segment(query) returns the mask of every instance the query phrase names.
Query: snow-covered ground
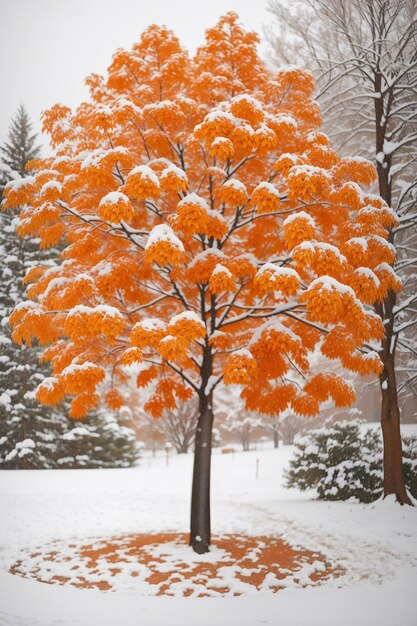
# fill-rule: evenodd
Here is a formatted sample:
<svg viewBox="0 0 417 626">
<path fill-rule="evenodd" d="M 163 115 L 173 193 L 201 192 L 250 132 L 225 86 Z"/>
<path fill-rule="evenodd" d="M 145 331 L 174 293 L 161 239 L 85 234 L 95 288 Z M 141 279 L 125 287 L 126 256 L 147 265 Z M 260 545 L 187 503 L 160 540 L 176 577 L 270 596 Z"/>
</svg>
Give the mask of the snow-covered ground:
<svg viewBox="0 0 417 626">
<path fill-rule="evenodd" d="M 45 584 L 9 574 L 7 570 L 17 559 L 52 541 L 81 540 L 85 543 L 109 536 L 130 533 L 170 531 L 187 532 L 192 456 L 171 454 L 168 466 L 164 455 L 144 458 L 138 468 L 108 470 L 0 471 L 0 498 L 1 516 L 0 625 L 5 626 L 147 626 L 228 625 L 253 626 L 260 624 L 293 626 L 417 626 L 417 508 L 401 507 L 389 501 L 369 505 L 317 502 L 309 495 L 282 488 L 282 472 L 293 451 L 287 448 L 221 455 L 217 450 L 213 459 L 213 533 L 280 534 L 289 543 L 322 553 L 333 563 L 343 566 L 347 573 L 318 587 L 284 589 L 276 594 L 264 593 L 249 596 L 212 598 L 148 597 L 125 591 L 106 592 Z M 259 476 L 256 480 L 256 459 L 259 463 Z"/>
</svg>

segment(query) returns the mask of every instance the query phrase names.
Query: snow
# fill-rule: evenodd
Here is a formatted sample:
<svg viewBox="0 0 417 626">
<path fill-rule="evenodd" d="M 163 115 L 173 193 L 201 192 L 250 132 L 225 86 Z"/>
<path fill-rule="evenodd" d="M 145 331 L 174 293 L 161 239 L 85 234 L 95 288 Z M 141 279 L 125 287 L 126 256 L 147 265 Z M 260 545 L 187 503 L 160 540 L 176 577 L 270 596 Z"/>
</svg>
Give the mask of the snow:
<svg viewBox="0 0 417 626">
<path fill-rule="evenodd" d="M 90 436 L 95 437 L 99 437 L 99 433 L 91 432 L 85 428 L 81 427 L 76 427 L 74 428 L 73 428 L 68 432 L 63 435 L 63 440 L 73 441 L 77 440 L 77 437 Z"/>
<path fill-rule="evenodd" d="M 394 278 L 398 280 L 399 278 L 395 272 L 394 268 L 386 262 L 381 262 L 375 269 L 381 272 L 385 272 L 389 274 Z"/>
<path fill-rule="evenodd" d="M 63 156 L 56 157 L 53 161 L 52 166 L 54 167 L 63 163 L 71 163 L 72 161 L 71 157 L 70 157 L 66 155 L 61 155 Z"/>
<path fill-rule="evenodd" d="M 298 160 L 298 155 L 294 153 L 283 153 L 280 155 L 280 159 L 290 160 L 294 165 L 296 165 Z M 308 133 L 307 138 L 308 141 L 310 141 L 310 134 L 312 133 Z"/>
<path fill-rule="evenodd" d="M 161 241 L 168 242 L 179 250 L 184 251 L 184 247 L 182 243 L 178 237 L 176 237 L 172 228 L 165 224 L 161 224 L 154 227 L 151 231 L 148 238 L 145 249 L 149 249 L 152 245 L 156 244 Z"/>
<path fill-rule="evenodd" d="M 142 178 L 151 181 L 159 189 L 159 181 L 157 176 L 153 170 L 149 167 L 145 165 L 141 165 L 136 167 L 129 172 L 129 176 L 139 174 Z"/>
<path fill-rule="evenodd" d="M 207 209 L 206 211 L 207 215 L 211 218 L 213 218 L 226 225 L 229 227 L 229 224 L 227 220 L 219 211 L 215 210 Z"/>
<path fill-rule="evenodd" d="M 15 192 L 19 191 L 22 188 L 26 187 L 26 186 L 34 184 L 35 180 L 33 176 L 28 176 L 26 177 L 17 179 L 9 181 L 5 186 L 5 189 L 14 191 Z"/>
<path fill-rule="evenodd" d="M 191 311 L 185 311 L 179 314 L 178 314 L 171 318 L 170 325 L 173 325 L 183 320 L 191 321 L 200 325 L 205 328 L 205 324 L 204 323 L 201 319 L 195 312 Z"/>
<path fill-rule="evenodd" d="M 398 142 L 389 141 L 385 139 L 384 143 L 383 150 L 384 155 L 390 155 L 398 149 L 398 148 L 401 144 L 402 143 Z"/>
<path fill-rule="evenodd" d="M 359 246 L 362 248 L 363 252 L 367 252 L 368 246 L 366 239 L 362 237 L 355 237 L 350 239 L 346 242 L 349 244 L 354 244 Z"/>
<path fill-rule="evenodd" d="M 232 178 L 223 183 L 221 188 L 230 188 L 230 187 L 236 190 L 240 190 L 245 192 L 248 190 L 247 189 L 244 183 L 237 179 Z"/>
<path fill-rule="evenodd" d="M 161 330 L 165 330 L 166 325 L 163 321 L 157 318 L 148 318 L 136 323 L 133 327 L 132 332 L 136 329 L 140 328 L 148 331 Z"/>
<path fill-rule="evenodd" d="M 204 392 L 205 396 L 209 396 L 209 395 L 216 385 L 218 384 L 222 377 L 222 375 L 211 375 L 208 379 Z M 217 330 L 215 333 L 213 333 L 212 337 L 216 334 Z"/>
<path fill-rule="evenodd" d="M 279 114 L 275 116 L 269 116 L 275 123 L 284 124 L 291 126 L 296 130 L 297 130 L 298 126 L 298 124 L 296 120 L 291 116 L 287 114 Z"/>
<path fill-rule="evenodd" d="M 342 294 L 348 294 L 363 308 L 361 303 L 356 297 L 354 290 L 350 287 L 341 283 L 332 277 L 326 275 L 317 278 L 312 281 L 309 286 L 307 290 L 308 291 L 312 290 L 316 285 L 320 285 L 320 288 L 330 291 L 335 290 Z"/>
<path fill-rule="evenodd" d="M 258 271 L 258 275 L 265 273 L 272 273 L 278 276 L 289 276 L 294 277 L 300 280 L 298 273 L 294 269 L 285 267 L 280 267 L 268 262 L 262 266 Z"/>
<path fill-rule="evenodd" d="M 370 241 L 374 241 L 381 245 L 383 247 L 391 251 L 395 256 L 396 254 L 396 250 L 393 244 L 392 244 L 382 237 L 378 235 L 372 235 L 367 239 Z"/>
<path fill-rule="evenodd" d="M 44 184 L 41 189 L 41 194 L 43 194 L 49 190 L 52 189 L 56 189 L 60 194 L 62 191 L 62 184 L 56 181 L 49 181 Z"/>
<path fill-rule="evenodd" d="M 402 507 L 389 500 L 366 505 L 345 502 L 319 502 L 311 499 L 312 495 L 282 488 L 282 473 L 293 452 L 292 447 L 227 454 L 213 454 L 213 529 L 214 533 L 281 534 L 286 541 L 325 554 L 329 560 L 346 568 L 342 576 L 315 587 L 303 588 L 290 581 L 277 595 L 268 591 L 268 578 L 261 592 L 250 595 L 212 598 L 152 597 L 121 589 L 111 592 L 45 584 L 9 574 L 6 569 L 18 559 L 51 542 L 97 542 L 107 536 L 139 532 L 187 532 L 192 465 L 192 455 L 172 456 L 167 467 L 164 452 L 155 458 L 144 458 L 139 467 L 128 469 L 92 470 L 0 471 L 0 493 L 1 519 L 0 622 L 6 626 L 135 626 L 207 626 L 211 625 L 252 626 L 259 624 L 291 626 L 415 626 L 417 610 L 417 541 L 417 509 Z M 163 546 L 171 560 L 200 558 L 175 545 Z M 222 555 L 214 551 L 207 559 L 220 559 Z M 256 480 L 256 460 L 259 464 L 259 476 Z M 320 568 L 320 563 L 312 563 L 312 568 Z"/>
<path fill-rule="evenodd" d="M 72 284 L 75 280 L 72 278 L 60 277 L 56 277 L 49 282 L 47 287 L 43 293 L 39 298 L 40 302 L 42 302 L 47 299 L 50 294 L 52 290 L 63 288 L 67 285 Z"/>
<path fill-rule="evenodd" d="M 162 339 L 160 343 L 161 345 L 168 344 L 168 345 L 176 341 L 176 337 L 170 334 L 168 334 Z"/>
<path fill-rule="evenodd" d="M 14 310 L 17 311 L 31 309 L 35 309 L 38 307 L 37 303 L 36 303 L 32 301 L 22 301 L 15 306 Z"/>
<path fill-rule="evenodd" d="M 106 116 L 110 116 L 112 115 L 112 111 L 110 107 L 108 105 L 104 105 L 96 111 L 98 112 L 96 113 L 102 113 L 106 115 Z"/>
<path fill-rule="evenodd" d="M 80 364 L 72 362 L 72 363 L 65 368 L 63 370 L 61 374 L 64 377 L 72 374 L 76 372 L 79 372 L 85 370 L 90 370 L 90 368 L 94 368 L 94 370 L 97 366 L 93 363 L 88 361 L 83 362 L 85 363 Z"/>
<path fill-rule="evenodd" d="M 225 550 L 213 547 L 208 554 L 198 554 L 191 550 L 187 547 L 173 542 L 160 544 L 152 548 L 152 555 L 156 557 L 163 555 L 167 557 L 166 561 L 174 565 L 179 561 L 185 562 L 186 564 L 190 564 L 202 562 L 207 563 L 213 563 L 218 562 L 225 553 Z M 201 541 L 200 537 L 196 535 L 196 541 Z"/>
<path fill-rule="evenodd" d="M 279 199 L 280 199 L 280 195 L 278 190 L 273 184 L 266 181 L 263 181 L 255 188 L 254 193 L 262 189 L 265 189 L 269 194 L 273 195 Z"/>
<path fill-rule="evenodd" d="M 196 255 L 188 266 L 189 269 L 195 266 L 196 263 L 201 262 L 207 261 L 211 257 L 215 257 L 219 259 L 225 259 L 226 255 L 220 250 L 216 248 L 208 248 L 204 250 Z"/>
<path fill-rule="evenodd" d="M 308 176 L 314 176 L 315 174 L 319 174 L 324 177 L 330 181 L 330 178 L 328 172 L 322 168 L 312 165 L 302 164 L 300 165 L 294 165 L 290 170 L 290 175 L 301 176 L 299 175 L 305 174 Z"/>
<path fill-rule="evenodd" d="M 355 273 L 361 276 L 365 276 L 366 277 L 374 282 L 376 288 L 380 287 L 380 282 L 378 278 L 375 274 L 370 268 L 364 267 L 360 267 L 355 270 Z"/>
<path fill-rule="evenodd" d="M 161 175 L 161 180 L 163 180 L 170 172 L 174 173 L 177 177 L 182 179 L 183 180 L 187 181 L 187 176 L 185 172 L 180 168 L 171 162 L 162 172 Z"/>
<path fill-rule="evenodd" d="M 196 205 L 208 212 L 209 208 L 207 201 L 196 193 L 192 192 L 192 193 L 188 194 L 178 203 L 178 207 L 188 204 L 191 204 Z"/>
<path fill-rule="evenodd" d="M 244 348 L 242 348 L 233 352 L 233 355 L 236 356 L 243 357 L 250 360 L 254 360 L 254 358 L 251 352 L 248 350 Z"/>
<path fill-rule="evenodd" d="M 240 94 L 240 95 L 233 97 L 231 101 L 232 103 L 241 102 L 245 102 L 251 105 L 254 109 L 258 111 L 262 111 L 262 104 L 256 99 L 248 94 Z"/>
<path fill-rule="evenodd" d="M 211 276 L 214 276 L 219 274 L 223 274 L 229 278 L 233 278 L 232 274 L 225 266 L 221 264 L 217 264 L 213 270 Z"/>
<path fill-rule="evenodd" d="M 119 203 L 121 201 L 125 202 L 129 202 L 129 198 L 124 194 L 120 192 L 114 191 L 107 194 L 102 198 L 100 202 L 100 206 L 102 205 L 115 204 Z"/>
<path fill-rule="evenodd" d="M 280 319 L 275 318 L 264 323 L 257 328 L 253 334 L 248 346 L 251 346 L 259 341 L 264 333 L 266 333 L 270 330 L 274 330 L 278 332 L 287 334 L 292 340 L 299 342 L 299 337 L 289 328 L 283 325 L 279 320 Z"/>
<path fill-rule="evenodd" d="M 34 448 L 36 445 L 34 441 L 32 439 L 28 438 L 18 443 L 17 443 L 15 447 L 19 450 L 26 448 Z"/>
<path fill-rule="evenodd" d="M 232 123 L 235 127 L 239 125 L 239 120 L 233 115 L 229 112 L 216 110 L 207 114 L 204 119 L 204 122 L 213 122 L 225 120 Z"/>
<path fill-rule="evenodd" d="M 216 147 L 220 146 L 225 143 L 230 143 L 230 140 L 224 137 L 220 137 L 220 136 L 214 139 L 211 144 L 212 147 Z"/>
<path fill-rule="evenodd" d="M 121 311 L 115 307 L 108 305 L 96 305 L 95 307 L 91 307 L 84 305 L 77 305 L 68 311 L 67 317 L 80 314 L 87 315 L 96 313 L 102 313 L 106 316 L 114 318 L 118 317 L 118 318 L 122 317 Z"/>
<path fill-rule="evenodd" d="M 255 255 L 251 253 L 244 253 L 235 257 L 235 260 L 245 260 L 249 262 L 251 266 L 255 268 L 259 265 L 259 261 Z"/>
<path fill-rule="evenodd" d="M 314 229 L 315 225 L 315 222 L 313 218 L 307 213 L 304 211 L 299 211 L 290 215 L 284 220 L 283 225 L 284 226 L 285 226 L 291 223 L 295 220 L 299 219 L 303 219 L 307 221 Z"/>
<path fill-rule="evenodd" d="M 367 360 L 379 360 L 379 356 L 377 352 L 373 350 L 371 350 L 365 353 L 362 353 L 361 358 L 366 361 Z"/>
<path fill-rule="evenodd" d="M 92 166 L 96 166 L 102 156 L 103 157 L 106 153 L 105 149 L 99 148 L 91 151 L 84 151 L 80 153 L 77 157 L 78 160 L 82 160 L 81 169 L 82 170 L 86 169 Z"/>
<path fill-rule="evenodd" d="M 347 263 L 347 259 L 346 258 L 340 251 L 337 247 L 331 244 L 324 242 L 314 242 L 313 245 L 315 249 L 332 252 L 337 258 L 340 263 L 343 264 Z M 303 243 L 307 243 L 309 242 L 304 242 L 299 246 L 303 248 Z"/>
</svg>

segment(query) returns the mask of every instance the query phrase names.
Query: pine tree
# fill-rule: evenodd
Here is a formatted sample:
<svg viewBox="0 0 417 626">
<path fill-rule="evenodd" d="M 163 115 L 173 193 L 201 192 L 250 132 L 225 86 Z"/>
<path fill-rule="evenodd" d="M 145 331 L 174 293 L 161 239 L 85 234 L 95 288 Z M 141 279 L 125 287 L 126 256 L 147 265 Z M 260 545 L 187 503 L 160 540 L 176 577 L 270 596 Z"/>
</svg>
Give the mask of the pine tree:
<svg viewBox="0 0 417 626">
<path fill-rule="evenodd" d="M 1 319 L 0 336 L 1 351 L 0 364 L 0 467 L 5 469 L 24 468 L 46 468 L 54 465 L 57 438 L 65 427 L 65 418 L 48 407 L 41 407 L 34 396 L 33 390 L 35 385 L 40 383 L 48 373 L 46 366 L 41 366 L 38 362 L 39 351 L 36 347 L 18 346 L 12 342 L 8 322 L 8 317 L 16 303 L 24 297 L 24 287 L 22 283 L 25 273 L 37 261 L 39 252 L 35 243 L 21 240 L 14 231 L 17 221 L 17 214 L 7 215 L 1 214 L 0 219 L 0 262 L 1 266 L 0 303 L 0 315 Z"/>
<path fill-rule="evenodd" d="M 11 121 L 8 134 L 8 140 L 0 148 L 0 154 L 3 166 L 6 166 L 11 174 L 8 179 L 27 176 L 26 165 L 29 161 L 38 157 L 40 153 L 40 147 L 36 146 L 37 134 L 32 132 L 32 125 L 24 104 L 19 104 L 15 117 Z"/>
<path fill-rule="evenodd" d="M 95 468 L 128 467 L 133 466 L 139 457 L 139 449 L 134 431 L 125 425 L 120 424 L 114 413 L 107 410 L 98 410 L 81 423 L 72 419 L 67 429 L 58 442 L 58 450 L 57 467 L 64 468 Z"/>
<path fill-rule="evenodd" d="M 25 297 L 25 288 L 22 282 L 26 272 L 40 261 L 45 265 L 53 265 L 53 256 L 57 257 L 57 252 L 49 250 L 39 251 L 36 240 L 21 239 L 16 232 L 19 208 L 5 214 L 0 212 L 0 342 L 1 346 L 0 369 L 0 468 L 5 469 L 49 468 L 54 466 L 57 449 L 57 440 L 63 433 L 67 426 L 64 417 L 48 407 L 40 407 L 33 393 L 34 385 L 39 384 L 48 373 L 48 368 L 38 363 L 39 350 L 35 347 L 19 346 L 12 342 L 8 321 L 8 317 L 16 304 Z M 4 157 L 1 169 L 4 183 L 16 176 L 27 176 L 25 164 L 39 153 L 39 149 L 35 147 L 36 135 L 31 134 L 31 125 L 25 108 L 21 105 L 10 126 L 8 141 L 0 148 L 0 152 Z"/>
</svg>

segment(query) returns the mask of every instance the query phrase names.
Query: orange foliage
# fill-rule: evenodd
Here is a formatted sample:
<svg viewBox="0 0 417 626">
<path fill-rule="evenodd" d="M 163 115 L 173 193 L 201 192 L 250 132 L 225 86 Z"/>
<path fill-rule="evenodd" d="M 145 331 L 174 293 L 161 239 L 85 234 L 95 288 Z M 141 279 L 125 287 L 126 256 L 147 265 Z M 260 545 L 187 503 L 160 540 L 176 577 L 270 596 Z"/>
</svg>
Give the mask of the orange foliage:
<svg viewBox="0 0 417 626">
<path fill-rule="evenodd" d="M 21 207 L 18 233 L 40 238 L 42 247 L 61 242 L 64 248 L 58 268 L 34 268 L 27 276 L 29 302 L 18 305 L 10 318 L 15 341 L 31 343 L 34 338 L 46 347 L 43 359 L 51 361 L 54 376 L 41 384 L 36 394 L 41 402 L 55 404 L 72 395 L 71 416 L 79 420 L 97 403 L 102 389 L 109 407 L 117 410 L 123 401 L 118 391 L 106 388 L 105 371 L 121 386 L 129 367 L 138 368 L 137 385 L 142 388 L 153 381 L 154 393 L 145 408 L 155 416 L 195 392 L 208 398 L 220 382 L 240 385 L 248 409 L 274 414 L 289 407 L 301 414 L 313 416 L 330 397 L 338 407 L 354 401 L 352 388 L 330 372 L 311 376 L 308 354 L 318 346 L 324 355 L 361 374 L 381 371 L 378 355 L 363 348 L 363 342 L 382 339 L 382 321 L 370 312 L 370 306 L 401 285 L 392 268 L 395 252 L 387 238 L 396 218 L 391 209 L 363 188 L 376 178 L 371 163 L 359 158 L 340 158 L 320 129 L 320 110 L 312 97 L 314 86 L 311 73 L 291 66 L 273 74 L 257 56 L 257 35 L 243 31 L 236 15 L 230 12 L 206 33 L 206 42 L 192 59 L 166 27 L 150 26 L 130 51 L 117 50 L 105 77 L 93 75 L 87 80 L 91 97 L 74 111 L 58 104 L 43 114 L 43 130 L 49 134 L 55 155 L 31 163 L 35 175 L 6 185 L 4 208 Z M 302 390 L 296 381 L 301 371 L 306 381 Z"/>
<path fill-rule="evenodd" d="M 118 223 L 123 220 L 130 221 L 133 217 L 133 209 L 129 198 L 124 194 L 116 192 L 112 192 L 102 198 L 99 205 L 99 215 L 103 221 L 109 221 L 113 223 Z"/>
<path fill-rule="evenodd" d="M 257 372 L 257 367 L 256 362 L 251 353 L 246 350 L 240 350 L 232 355 L 225 366 L 224 373 L 224 384 L 247 384 L 252 381 Z"/>
<path fill-rule="evenodd" d="M 113 410 L 117 410 L 121 408 L 124 404 L 123 398 L 118 390 L 114 389 L 112 389 L 106 393 L 105 400 L 106 404 L 109 408 Z"/>
</svg>

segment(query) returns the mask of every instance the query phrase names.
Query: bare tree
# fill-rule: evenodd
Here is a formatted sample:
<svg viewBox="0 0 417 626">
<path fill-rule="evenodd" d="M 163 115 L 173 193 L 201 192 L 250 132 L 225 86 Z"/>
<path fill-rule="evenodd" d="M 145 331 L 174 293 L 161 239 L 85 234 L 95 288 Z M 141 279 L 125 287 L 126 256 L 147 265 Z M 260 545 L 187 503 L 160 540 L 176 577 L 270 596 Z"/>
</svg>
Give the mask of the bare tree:
<svg viewBox="0 0 417 626">
<path fill-rule="evenodd" d="M 395 270 L 402 279 L 403 290 L 399 299 L 393 289 L 383 299 L 374 309 L 384 322 L 387 333 L 379 349 L 384 368 L 380 378 L 381 400 L 381 421 L 384 443 L 384 495 L 394 494 L 400 503 L 410 503 L 404 484 L 400 428 L 400 407 L 399 392 L 412 394 L 417 384 L 417 343 L 414 338 L 417 321 L 416 269 L 417 265 L 417 181 L 416 177 L 417 149 L 417 0 L 295 0 L 290 7 L 281 0 L 270 0 L 269 9 L 277 19 L 279 32 L 269 31 L 269 39 L 280 63 L 296 59 L 313 70 L 317 80 L 317 98 L 321 105 L 327 131 L 340 152 L 360 148 L 363 155 L 374 159 L 378 176 L 378 192 L 389 207 L 394 207 L 399 219 L 398 226 L 391 229 L 388 241 L 398 250 Z"/>
<path fill-rule="evenodd" d="M 246 411 L 244 402 L 236 390 L 229 386 L 221 385 L 219 388 L 215 404 L 215 415 L 221 417 L 221 425 L 223 430 L 232 434 L 238 439 L 242 446 L 243 451 L 249 451 L 251 442 L 255 436 L 260 434 L 264 425 L 260 415 L 253 411 Z"/>
<path fill-rule="evenodd" d="M 191 400 L 187 402 L 182 402 L 175 410 L 165 409 L 160 418 L 156 419 L 144 412 L 141 415 L 141 423 L 148 431 L 151 430 L 163 437 L 174 446 L 179 454 L 187 453 L 195 438 L 196 427 L 198 415 L 198 406 L 196 402 Z"/>
<path fill-rule="evenodd" d="M 281 414 L 271 415 L 267 414 L 262 416 L 262 421 L 264 426 L 266 430 L 272 438 L 274 445 L 274 449 L 279 447 L 280 428 L 281 418 Z"/>
<path fill-rule="evenodd" d="M 255 433 L 262 425 L 261 419 L 256 413 L 250 412 L 243 415 L 230 412 L 223 424 L 223 427 L 228 431 L 234 434 L 239 440 L 242 446 L 243 451 L 250 451 L 250 446 L 254 438 Z"/>
<path fill-rule="evenodd" d="M 280 415 L 279 434 L 283 441 L 284 445 L 291 445 L 294 443 L 294 439 L 296 435 L 304 431 L 306 426 L 306 421 L 304 417 L 293 414 L 289 411 L 286 411 Z"/>
</svg>

